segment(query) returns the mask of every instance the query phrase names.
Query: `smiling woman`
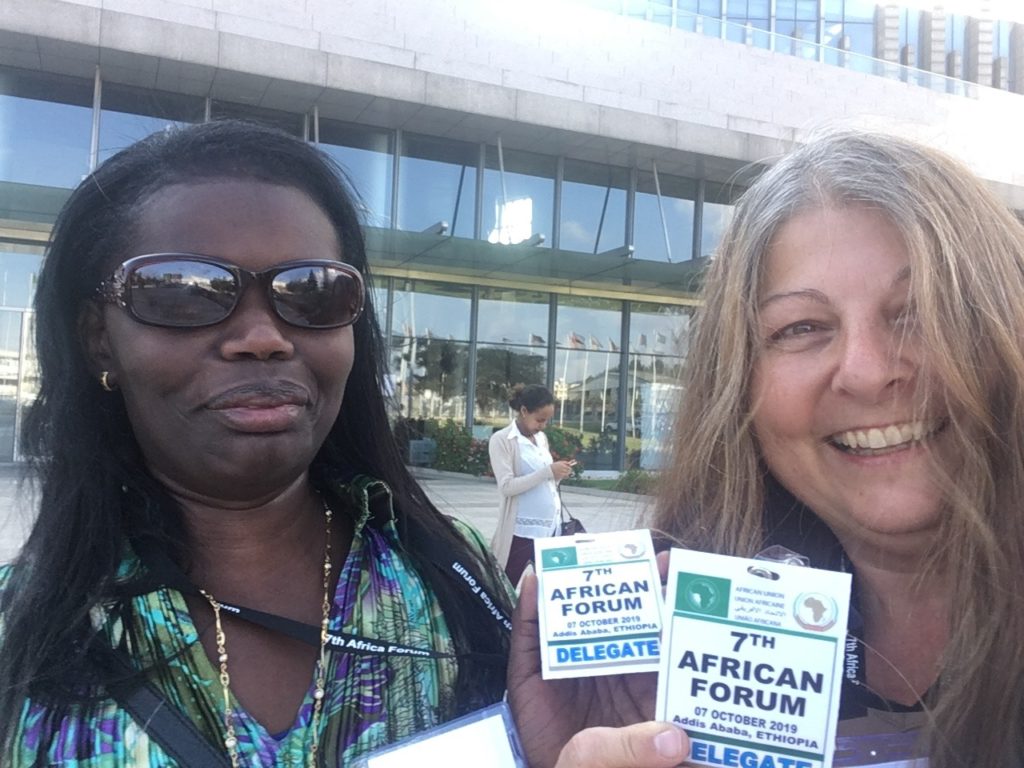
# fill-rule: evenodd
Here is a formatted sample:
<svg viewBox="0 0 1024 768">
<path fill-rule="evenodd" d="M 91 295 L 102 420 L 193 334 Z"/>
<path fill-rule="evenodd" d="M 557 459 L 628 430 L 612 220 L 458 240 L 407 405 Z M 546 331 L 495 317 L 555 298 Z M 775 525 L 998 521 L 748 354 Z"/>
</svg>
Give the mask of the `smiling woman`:
<svg viewBox="0 0 1024 768">
<path fill-rule="evenodd" d="M 913 734 L 912 756 L 928 755 L 931 766 L 1020 766 L 1024 745 L 1024 657 L 1020 652 L 1024 613 L 1018 585 L 1024 556 L 1024 309 L 1024 227 L 968 170 L 938 152 L 892 137 L 844 133 L 819 139 L 793 152 L 764 174 L 743 196 L 711 268 L 689 353 L 671 460 L 667 464 L 655 526 L 692 548 L 749 556 L 775 543 L 807 556 L 816 567 L 853 571 L 854 596 L 836 765 L 867 765 L 849 756 Z"/>
<path fill-rule="evenodd" d="M 157 134 L 112 157 L 80 184 L 59 217 L 37 289 L 37 319 L 41 390 L 27 420 L 26 444 L 41 487 L 41 512 L 18 561 L 0 571 L 0 750 L 3 766 L 347 765 L 362 753 L 502 698 L 508 648 L 509 602 L 503 577 L 476 533 L 440 515 L 402 465 L 385 416 L 382 346 L 370 296 L 364 247 L 353 197 L 336 168 L 314 147 L 284 134 L 243 123 L 224 121 Z M 186 741 L 169 740 L 157 712 L 184 715 Z M 358 638 L 358 653 L 337 650 L 346 638 Z M 199 759 L 182 757 L 197 743 L 206 747 Z M 461 573 L 485 588 L 485 601 Z"/>
</svg>

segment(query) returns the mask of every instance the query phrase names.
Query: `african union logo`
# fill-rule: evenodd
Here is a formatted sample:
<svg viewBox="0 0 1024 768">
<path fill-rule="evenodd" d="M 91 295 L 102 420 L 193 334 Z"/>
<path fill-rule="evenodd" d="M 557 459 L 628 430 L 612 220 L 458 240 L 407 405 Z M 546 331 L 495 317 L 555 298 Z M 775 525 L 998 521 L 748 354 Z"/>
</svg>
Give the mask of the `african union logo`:
<svg viewBox="0 0 1024 768">
<path fill-rule="evenodd" d="M 633 559 L 641 557 L 645 554 L 646 548 L 642 542 L 629 542 L 621 545 L 619 552 L 622 557 L 626 559 Z"/>
<path fill-rule="evenodd" d="M 562 547 L 542 550 L 541 555 L 542 566 L 545 568 L 555 568 L 577 565 L 577 554 L 576 547 Z"/>
<path fill-rule="evenodd" d="M 800 594 L 796 599 L 794 606 L 794 616 L 799 625 L 805 629 L 815 631 L 826 631 L 836 624 L 838 616 L 838 608 L 834 599 L 821 593 L 810 592 Z"/>
<path fill-rule="evenodd" d="M 726 618 L 728 613 L 731 582 L 727 579 L 705 575 L 680 572 L 678 577 L 676 599 L 676 610 Z"/>
</svg>

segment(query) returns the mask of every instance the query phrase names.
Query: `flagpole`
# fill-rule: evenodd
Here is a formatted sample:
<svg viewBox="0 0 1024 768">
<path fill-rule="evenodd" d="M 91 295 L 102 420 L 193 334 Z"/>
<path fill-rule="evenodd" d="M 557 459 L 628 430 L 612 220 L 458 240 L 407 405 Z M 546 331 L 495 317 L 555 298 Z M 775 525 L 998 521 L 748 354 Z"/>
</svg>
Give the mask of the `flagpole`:
<svg viewBox="0 0 1024 768">
<path fill-rule="evenodd" d="M 606 400 L 608 385 L 608 378 L 609 374 L 611 347 L 606 352 L 606 364 L 604 378 L 604 382 L 602 394 L 601 436 L 604 435 L 606 423 Z"/>
<path fill-rule="evenodd" d="M 633 382 L 631 404 L 631 436 L 636 437 L 636 411 L 637 389 L 637 380 L 638 368 L 639 352 L 633 352 Z"/>
<path fill-rule="evenodd" d="M 584 429 L 585 395 L 585 390 L 588 367 L 589 351 L 589 346 L 584 346 L 584 360 L 583 375 L 581 381 L 581 402 L 580 425 L 581 439 Z"/>
<path fill-rule="evenodd" d="M 562 379 L 565 384 L 565 388 L 563 390 L 563 395 L 561 399 L 561 404 L 559 418 L 559 427 L 563 427 L 565 400 L 565 396 L 568 390 L 568 386 L 567 371 L 569 359 L 569 349 L 567 348 L 565 352 L 565 361 L 563 369 L 563 375 Z M 570 333 L 570 340 L 571 338 L 571 332 Z"/>
</svg>

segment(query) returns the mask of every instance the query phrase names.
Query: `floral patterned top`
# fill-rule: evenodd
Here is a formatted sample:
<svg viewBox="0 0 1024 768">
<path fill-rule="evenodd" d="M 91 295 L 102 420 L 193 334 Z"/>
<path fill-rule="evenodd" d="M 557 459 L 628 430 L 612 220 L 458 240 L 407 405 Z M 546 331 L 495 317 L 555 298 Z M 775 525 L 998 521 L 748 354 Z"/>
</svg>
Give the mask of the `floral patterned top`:
<svg viewBox="0 0 1024 768">
<path fill-rule="evenodd" d="M 320 724 L 319 761 L 325 766 L 345 766 L 364 753 L 442 722 L 450 708 L 458 667 L 454 658 L 419 658 L 352 654 L 328 650 L 327 687 Z M 450 633 L 437 601 L 402 552 L 393 518 L 370 525 L 369 493 L 387 489 L 382 482 L 372 480 L 355 489 L 363 495 L 362 511 L 333 601 L 330 629 L 449 654 L 454 651 Z M 76 711 L 55 723 L 44 706 L 27 701 L 15 737 L 16 751 L 2 762 L 9 768 L 59 765 L 74 768 L 177 768 L 177 763 L 112 699 L 91 712 Z M 140 647 L 132 651 L 133 662 L 140 666 L 156 657 L 170 659 L 166 674 L 153 681 L 168 701 L 181 709 L 213 745 L 223 743 L 223 695 L 217 671 L 204 650 L 181 592 L 163 588 L 133 598 Z M 310 670 L 310 686 L 289 731 L 272 735 L 233 700 L 240 761 L 243 766 L 304 766 L 311 741 L 309 730 L 315 690 Z M 106 630 L 115 643 L 125 634 L 100 610 L 93 610 L 94 622 L 107 622 Z M 474 529 L 458 524 L 468 541 L 482 553 L 486 547 Z M 121 569 L 127 577 L 140 563 L 131 557 Z M 6 569 L 0 567 L 0 587 L 6 579 Z"/>
</svg>

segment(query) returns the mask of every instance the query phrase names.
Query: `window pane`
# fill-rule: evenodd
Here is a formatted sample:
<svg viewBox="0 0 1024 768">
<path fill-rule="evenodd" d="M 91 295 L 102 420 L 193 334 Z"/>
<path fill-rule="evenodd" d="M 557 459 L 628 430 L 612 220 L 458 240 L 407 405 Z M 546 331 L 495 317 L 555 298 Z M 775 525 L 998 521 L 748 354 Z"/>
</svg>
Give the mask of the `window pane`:
<svg viewBox="0 0 1024 768">
<path fill-rule="evenodd" d="M 705 193 L 703 205 L 701 236 L 701 256 L 710 256 L 715 251 L 734 213 L 734 203 L 745 190 L 737 185 L 707 182 L 705 186 Z"/>
<path fill-rule="evenodd" d="M 626 380 L 629 418 L 626 426 L 627 466 L 637 466 L 646 469 L 658 469 L 662 467 L 671 438 L 671 427 L 679 394 L 678 378 L 688 344 L 690 310 L 684 307 L 637 303 L 632 305 L 629 356 Z"/>
<path fill-rule="evenodd" d="M 625 245 L 626 204 L 629 175 L 626 169 L 566 159 L 564 169 L 561 204 L 560 239 L 559 248 L 567 250 L 597 253 Z"/>
<path fill-rule="evenodd" d="M 694 204 L 696 182 L 678 177 L 659 174 L 661 201 L 657 196 L 653 172 L 640 172 L 635 202 L 634 229 L 635 257 L 641 259 L 678 262 L 692 259 Z M 666 249 L 665 234 L 667 228 L 671 254 Z"/>
<path fill-rule="evenodd" d="M 512 150 L 504 150 L 504 186 L 499 169 L 497 148 L 489 146 L 486 152 L 486 168 L 484 176 L 483 218 L 483 235 L 489 242 L 511 244 L 522 242 L 535 234 L 544 234 L 547 238 L 544 245 L 549 247 L 553 221 L 554 182 L 556 161 L 553 157 Z"/>
<path fill-rule="evenodd" d="M 584 446 L 580 459 L 585 469 L 613 469 L 618 449 L 618 393 L 622 303 L 614 300 L 580 297 L 560 297 L 557 319 L 555 385 L 556 395 L 555 424 L 580 434 Z"/>
<path fill-rule="evenodd" d="M 402 417 L 421 419 L 454 419 L 461 423 L 466 413 L 469 349 L 468 345 L 471 292 L 469 287 L 421 281 L 396 281 L 392 303 L 390 372 L 393 393 Z"/>
<path fill-rule="evenodd" d="M 469 347 L 468 343 L 444 339 L 420 337 L 403 337 L 392 334 L 390 365 L 394 401 L 399 409 L 399 418 L 405 419 L 439 421 L 453 420 L 461 424 L 465 418 Z M 416 431 L 422 433 L 422 424 Z"/>
<path fill-rule="evenodd" d="M 545 347 L 507 344 L 479 344 L 477 348 L 477 374 L 474 424 L 492 427 L 503 427 L 511 420 L 512 414 L 507 403 L 510 389 L 517 384 L 543 384 L 546 380 L 547 351 Z M 482 430 L 479 437 L 490 437 L 486 430 Z"/>
<path fill-rule="evenodd" d="M 41 266 L 43 249 L 38 246 L 32 246 L 0 242 L 0 308 L 30 308 L 33 301 L 38 273 Z"/>
<path fill-rule="evenodd" d="M 320 148 L 334 159 L 347 174 L 362 204 L 364 220 L 367 225 L 386 228 L 391 226 L 391 213 L 394 152 L 391 132 L 321 118 L 319 132 Z"/>
<path fill-rule="evenodd" d="M 75 187 L 88 171 L 91 135 L 93 83 L 87 80 L 14 70 L 0 71 L 0 180 L 33 186 L 68 189 Z"/>
<path fill-rule="evenodd" d="M 527 345 L 547 348 L 549 294 L 538 292 L 499 288 L 481 288 L 480 292 L 477 337 L 479 341 Z"/>
<path fill-rule="evenodd" d="M 198 97 L 137 88 L 106 82 L 102 88 L 99 157 L 101 162 L 117 151 L 150 134 L 177 125 L 202 122 L 205 112 L 204 100 Z"/>
<path fill-rule="evenodd" d="M 479 154 L 477 145 L 411 134 L 403 134 L 399 192 L 398 229 L 421 231 L 441 221 L 448 222 L 448 234 L 469 238 L 474 236 L 475 198 L 478 158 Z"/>
<path fill-rule="evenodd" d="M 0 461 L 8 462 L 15 459 L 16 434 L 23 407 L 33 400 L 37 391 L 38 374 L 30 336 L 32 313 L 12 310 L 0 310 Z"/>
</svg>

